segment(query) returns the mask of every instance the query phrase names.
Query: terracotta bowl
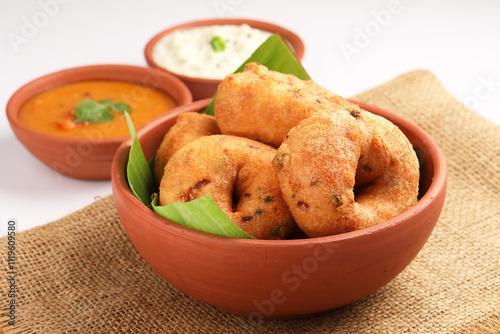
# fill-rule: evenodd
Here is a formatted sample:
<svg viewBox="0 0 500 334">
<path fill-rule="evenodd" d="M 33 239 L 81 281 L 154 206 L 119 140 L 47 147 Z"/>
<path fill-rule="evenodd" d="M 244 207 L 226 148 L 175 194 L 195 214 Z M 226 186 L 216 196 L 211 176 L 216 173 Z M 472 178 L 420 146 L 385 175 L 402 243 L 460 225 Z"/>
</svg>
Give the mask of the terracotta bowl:
<svg viewBox="0 0 500 334">
<path fill-rule="evenodd" d="M 303 239 L 273 241 L 240 239 L 216 236 L 184 227 L 161 217 L 143 205 L 133 196 L 126 182 L 126 166 L 131 141 L 124 142 L 118 150 L 113 162 L 112 185 L 115 202 L 122 222 L 131 240 L 143 258 L 158 274 L 175 287 L 191 296 L 227 311 L 255 319 L 277 319 L 302 317 L 328 311 L 361 299 L 385 285 L 399 274 L 417 255 L 429 237 L 440 215 L 446 192 L 446 168 L 444 156 L 433 140 L 420 128 L 397 115 L 364 103 L 359 103 L 361 107 L 387 118 L 399 126 L 413 144 L 421 162 L 421 197 L 418 203 L 406 212 L 388 221 L 366 229 L 333 236 Z M 137 132 L 147 159 L 151 158 L 162 139 L 164 134 L 181 112 L 202 110 L 210 100 L 201 100 L 154 119 Z"/>
<path fill-rule="evenodd" d="M 259 29 L 273 33 L 278 33 L 289 44 L 299 62 L 303 56 L 305 47 L 303 42 L 299 36 L 292 32 L 280 26 L 265 22 L 246 19 L 213 19 L 209 20 L 195 21 L 175 26 L 161 32 L 154 36 L 147 44 L 145 48 L 144 53 L 147 62 L 150 66 L 161 69 L 181 79 L 188 87 L 192 92 L 194 101 L 206 98 L 213 97 L 221 80 L 215 79 L 208 79 L 191 77 L 174 73 L 158 65 L 154 60 L 152 54 L 154 45 L 164 36 L 177 30 L 203 26 L 218 25 L 236 25 L 247 24 L 253 28 Z"/>
<path fill-rule="evenodd" d="M 115 153 L 120 145 L 127 137 L 120 137 L 105 139 L 79 139 L 48 135 L 32 130 L 19 121 L 18 115 L 21 108 L 30 98 L 46 90 L 65 84 L 88 80 L 121 80 L 141 84 L 161 91 L 173 98 L 178 105 L 184 105 L 192 102 L 192 96 L 188 88 L 178 79 L 164 72 L 152 68 L 123 65 L 94 65 L 68 69 L 43 76 L 32 81 L 22 87 L 12 95 L 6 107 L 8 119 L 15 134 L 19 140 L 35 157 L 54 170 L 64 175 L 78 179 L 91 180 L 109 180 L 111 176 L 111 164 Z"/>
</svg>

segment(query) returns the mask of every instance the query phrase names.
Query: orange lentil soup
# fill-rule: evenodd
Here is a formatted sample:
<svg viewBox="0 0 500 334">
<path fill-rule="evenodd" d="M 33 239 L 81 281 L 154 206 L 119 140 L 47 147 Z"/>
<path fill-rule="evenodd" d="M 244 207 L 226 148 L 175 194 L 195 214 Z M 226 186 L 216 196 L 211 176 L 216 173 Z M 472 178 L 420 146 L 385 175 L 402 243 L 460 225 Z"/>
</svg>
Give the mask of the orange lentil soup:
<svg viewBox="0 0 500 334">
<path fill-rule="evenodd" d="M 39 132 L 57 136 L 84 138 L 108 138 L 128 136 L 129 132 L 124 114 L 119 112 L 111 111 L 114 116 L 111 121 L 92 124 L 88 122 L 83 123 L 75 122 L 72 111 L 76 109 L 76 104 L 86 99 L 91 99 L 96 101 L 111 100 L 115 103 L 121 102 L 128 104 L 131 110 L 130 116 L 136 129 L 149 120 L 177 106 L 173 99 L 164 93 L 154 89 L 137 84 L 123 81 L 95 80 L 62 85 L 38 94 L 29 100 L 21 109 L 19 113 L 19 120 L 30 128 Z"/>
</svg>

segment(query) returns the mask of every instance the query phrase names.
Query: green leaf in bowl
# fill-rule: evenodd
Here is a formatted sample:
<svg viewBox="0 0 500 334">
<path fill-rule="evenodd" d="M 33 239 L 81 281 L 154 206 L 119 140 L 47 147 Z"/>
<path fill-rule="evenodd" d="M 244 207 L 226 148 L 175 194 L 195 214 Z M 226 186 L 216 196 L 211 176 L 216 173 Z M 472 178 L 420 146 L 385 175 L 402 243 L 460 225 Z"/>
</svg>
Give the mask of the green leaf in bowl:
<svg viewBox="0 0 500 334">
<path fill-rule="evenodd" d="M 137 138 L 135 130 L 129 114 L 125 112 L 127 123 L 132 140 L 127 167 L 127 179 L 130 187 L 135 197 L 139 199 L 142 203 L 151 208 L 151 196 L 155 190 L 155 186 L 154 179 L 139 142 Z"/>
<path fill-rule="evenodd" d="M 211 196 L 207 195 L 195 200 L 184 203 L 172 203 L 165 206 L 158 206 L 158 196 L 156 193 L 153 197 L 152 206 L 153 210 L 161 216 L 182 225 L 201 231 L 217 235 L 238 238 L 254 239 L 245 232 L 231 220 L 213 200 Z"/>
</svg>

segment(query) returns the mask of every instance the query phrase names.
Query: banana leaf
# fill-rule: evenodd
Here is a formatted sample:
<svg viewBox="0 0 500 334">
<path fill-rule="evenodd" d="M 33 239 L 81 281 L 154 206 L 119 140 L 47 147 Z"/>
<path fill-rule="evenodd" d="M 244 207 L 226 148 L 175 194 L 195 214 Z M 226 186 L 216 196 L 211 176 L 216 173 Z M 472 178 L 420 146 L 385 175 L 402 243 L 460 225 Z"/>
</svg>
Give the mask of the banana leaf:
<svg viewBox="0 0 500 334">
<path fill-rule="evenodd" d="M 137 137 L 134 127 L 128 112 L 124 112 L 132 141 L 127 166 L 127 177 L 128 183 L 135 197 L 139 199 L 143 204 L 151 208 L 151 196 L 155 190 L 155 184 L 152 172 L 151 171 L 150 166 L 147 162 Z"/>
<path fill-rule="evenodd" d="M 159 215 L 177 223 L 194 229 L 217 235 L 230 237 L 251 239 L 252 238 L 233 222 L 219 207 L 213 200 L 210 195 L 206 195 L 198 199 L 184 203 L 174 203 L 164 206 L 158 206 L 158 196 L 156 193 L 153 198 L 152 205 L 153 210 Z"/>
</svg>

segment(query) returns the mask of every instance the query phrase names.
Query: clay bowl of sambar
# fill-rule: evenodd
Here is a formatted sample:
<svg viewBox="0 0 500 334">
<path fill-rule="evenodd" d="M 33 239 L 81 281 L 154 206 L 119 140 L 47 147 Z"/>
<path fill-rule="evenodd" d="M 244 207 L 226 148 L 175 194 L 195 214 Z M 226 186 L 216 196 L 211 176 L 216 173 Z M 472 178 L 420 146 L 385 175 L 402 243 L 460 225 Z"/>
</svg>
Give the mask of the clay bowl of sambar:
<svg viewBox="0 0 500 334">
<path fill-rule="evenodd" d="M 188 22 L 171 27 L 158 33 L 147 42 L 144 51 L 144 55 L 149 66 L 163 70 L 181 79 L 192 92 L 194 101 L 211 97 L 215 94 L 218 86 L 224 77 L 234 72 L 255 50 L 268 37 L 272 34 L 279 34 L 288 45 L 298 60 L 302 59 L 305 47 L 301 38 L 295 33 L 284 27 L 266 22 L 248 19 L 229 18 L 225 19 L 212 19 Z"/>
<path fill-rule="evenodd" d="M 153 118 L 179 106 L 192 102 L 192 96 L 188 88 L 180 80 L 169 74 L 152 68 L 124 65 L 92 65 L 62 70 L 37 78 L 18 89 L 11 97 L 6 108 L 8 118 L 11 127 L 19 141 L 38 159 L 55 171 L 73 178 L 87 180 L 109 180 L 111 176 L 111 165 L 115 152 L 123 141 L 130 137 L 124 113 L 128 111 L 136 129 Z"/>
<path fill-rule="evenodd" d="M 288 240 L 263 240 L 230 238 L 210 234 L 185 227 L 159 216 L 140 202 L 133 194 L 127 183 L 126 170 L 131 140 L 126 141 L 119 148 L 112 164 L 112 188 L 117 209 L 123 225 L 132 242 L 145 261 L 162 277 L 176 288 L 193 297 L 227 311 L 254 319 L 284 319 L 303 317 L 325 312 L 362 299 L 384 286 L 406 268 L 419 252 L 432 232 L 443 206 L 446 190 L 446 166 L 444 156 L 432 138 L 416 125 L 395 114 L 364 103 L 359 103 L 360 107 L 389 119 L 403 131 L 413 145 L 420 162 L 420 191 L 418 203 L 398 216 L 377 225 L 357 231 L 317 238 L 299 238 Z M 156 118 L 137 131 L 138 139 L 148 160 L 155 154 L 165 134 L 181 113 L 202 110 L 209 104 L 209 98 L 176 108 L 171 112 Z"/>
</svg>

